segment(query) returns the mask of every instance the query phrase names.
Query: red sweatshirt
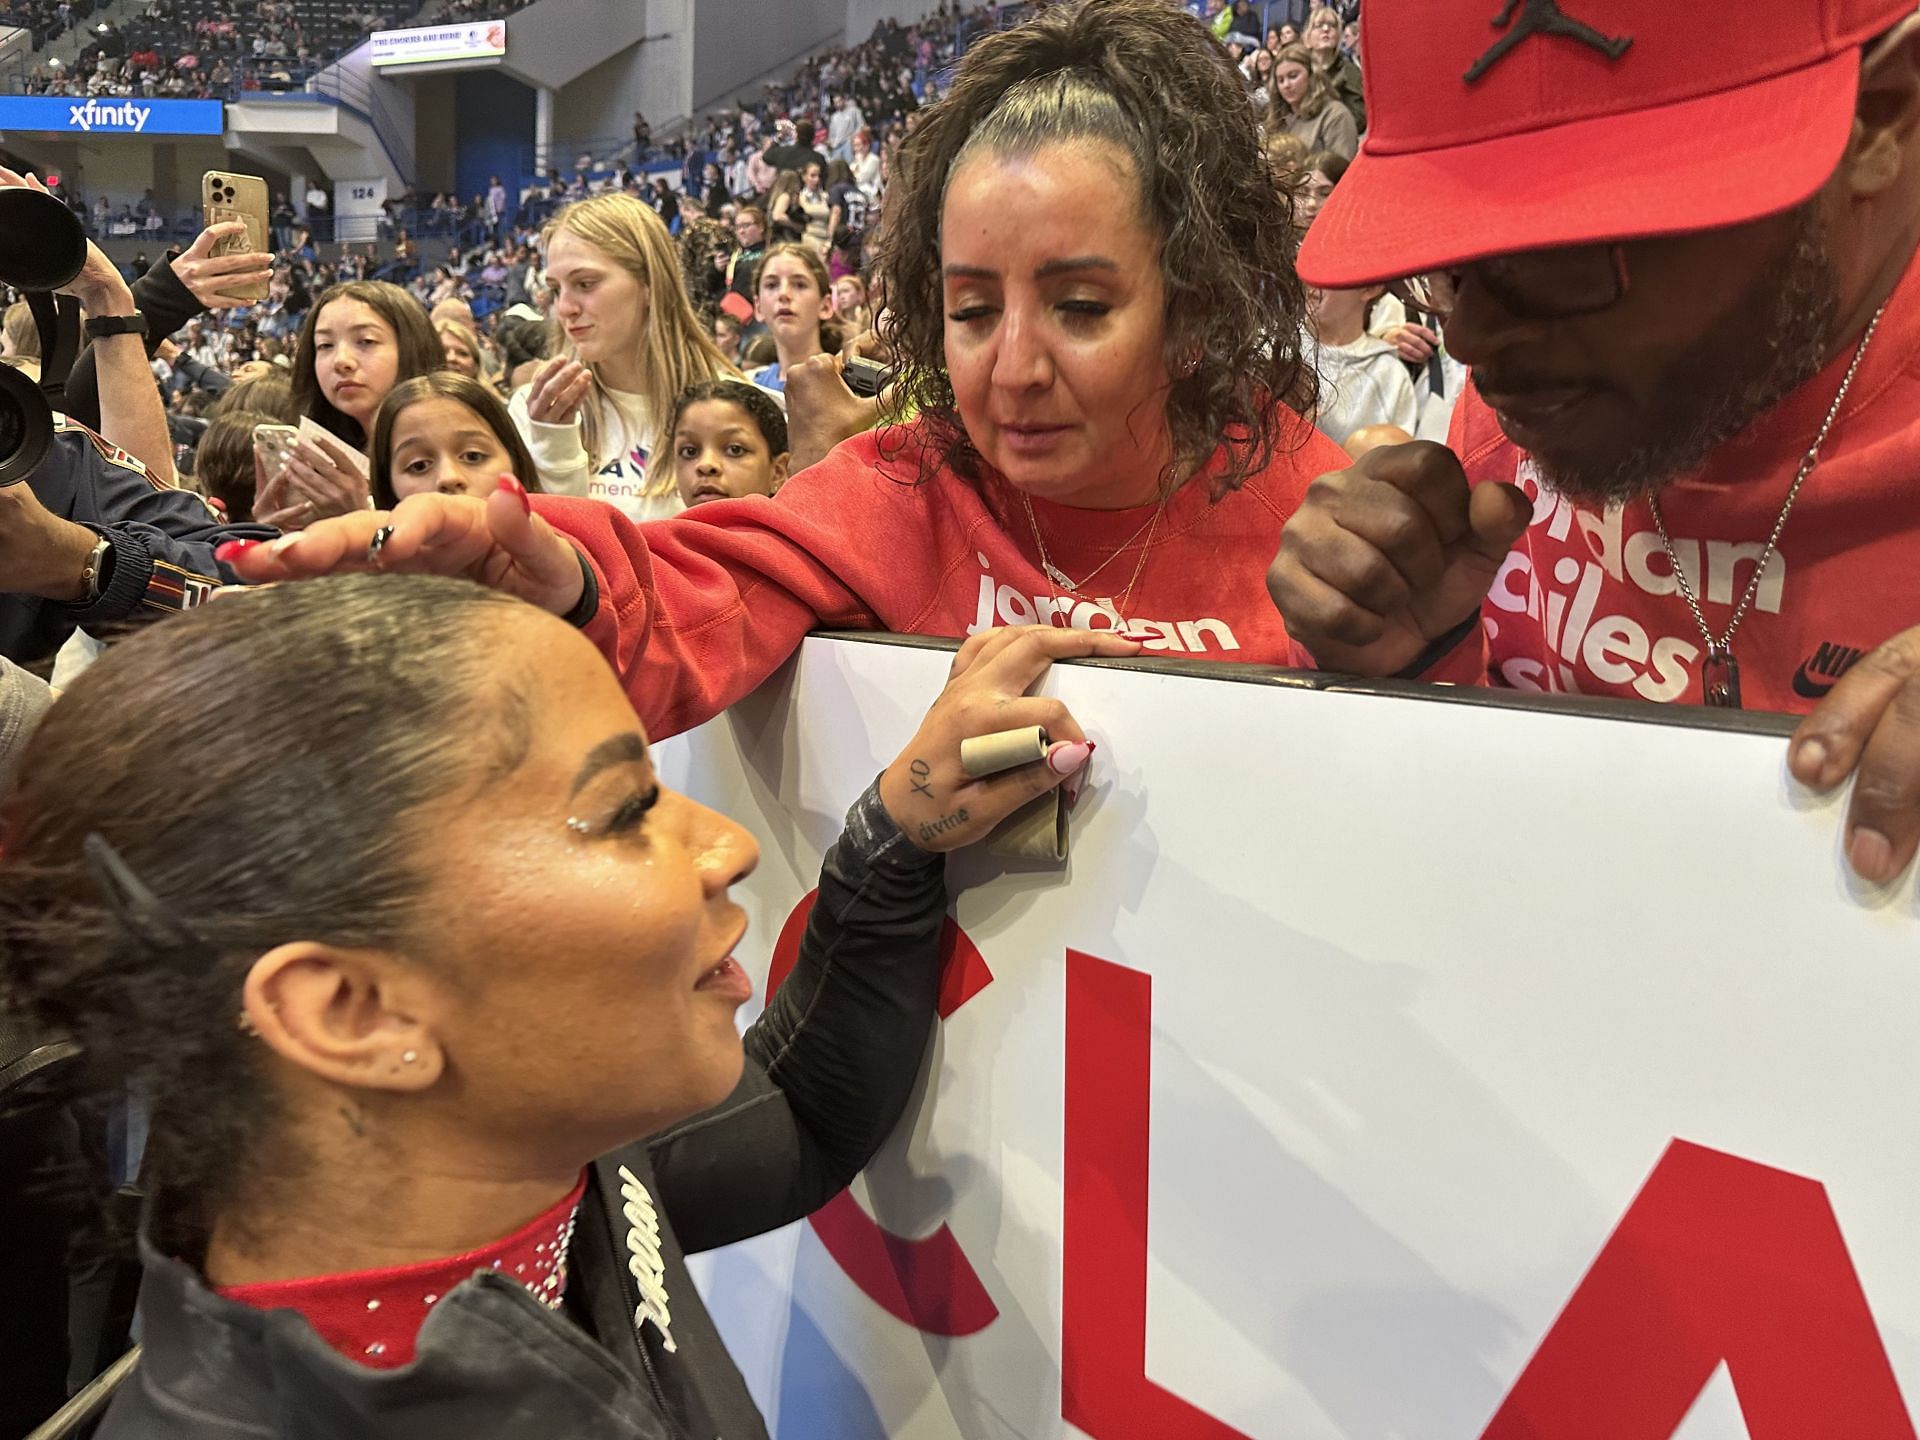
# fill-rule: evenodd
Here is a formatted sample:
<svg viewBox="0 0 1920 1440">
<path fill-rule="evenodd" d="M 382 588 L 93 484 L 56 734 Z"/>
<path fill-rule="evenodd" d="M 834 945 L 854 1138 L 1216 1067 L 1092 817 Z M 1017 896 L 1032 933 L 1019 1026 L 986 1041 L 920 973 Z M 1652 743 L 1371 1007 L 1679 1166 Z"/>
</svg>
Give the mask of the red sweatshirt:
<svg viewBox="0 0 1920 1440">
<path fill-rule="evenodd" d="M 708 503 L 676 518 L 636 526 L 612 508 L 595 502 L 535 496 L 537 511 L 582 546 L 600 583 L 600 608 L 585 630 L 611 659 L 651 736 L 668 736 L 698 725 L 749 693 L 791 655 L 809 629 L 829 627 L 960 637 L 1000 625 L 1038 622 L 1115 629 L 1123 612 L 1152 653 L 1274 664 L 1287 663 L 1287 637 L 1263 583 L 1284 523 L 1314 477 L 1348 464 L 1340 450 L 1295 416 L 1270 467 L 1216 503 L 1204 474 L 1178 491 L 1162 517 L 1137 585 L 1122 605 L 1154 507 L 1105 512 L 1032 502 L 1053 563 L 1072 577 L 1087 575 L 1124 545 L 1077 602 L 1048 584 L 1019 493 L 991 474 L 975 485 L 944 469 L 919 485 L 912 449 L 881 458 L 877 434 L 857 436 L 785 485 L 777 496 Z M 908 447 L 922 443 L 925 430 L 908 426 Z"/>
<path fill-rule="evenodd" d="M 1901 280 L 1817 466 L 1800 493 L 1755 598 L 1733 639 L 1745 709 L 1793 713 L 1808 711 L 1861 655 L 1920 620 L 1920 263 Z M 1504 436 L 1489 406 L 1470 388 L 1458 408 L 1450 441 L 1472 482 L 1512 481 L 1536 501 L 1533 523 L 1503 567 L 1482 607 L 1483 630 L 1427 672 L 1426 679 L 1665 702 L 1701 703 L 1702 642 L 1644 498 L 1607 514 L 1542 491 L 1532 460 Z M 1718 451 L 1698 473 L 1661 491 L 1661 507 L 1671 536 L 1715 637 L 1722 635 L 1750 579 L 1793 480 L 1836 395 L 1857 346 L 1852 342 L 1824 371 Z"/>
</svg>

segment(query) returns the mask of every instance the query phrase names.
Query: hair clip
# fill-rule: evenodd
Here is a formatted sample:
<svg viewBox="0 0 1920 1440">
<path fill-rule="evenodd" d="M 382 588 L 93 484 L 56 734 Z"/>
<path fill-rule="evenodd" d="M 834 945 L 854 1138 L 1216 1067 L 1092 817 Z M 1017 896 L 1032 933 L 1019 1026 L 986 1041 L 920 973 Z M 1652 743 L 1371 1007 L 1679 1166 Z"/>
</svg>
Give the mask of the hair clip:
<svg viewBox="0 0 1920 1440">
<path fill-rule="evenodd" d="M 163 952 L 181 952 L 207 949 L 206 940 L 166 907 L 137 876 L 105 838 L 96 832 L 87 833 L 83 841 L 83 852 L 96 885 L 120 925 L 132 938 L 150 949 Z"/>
</svg>

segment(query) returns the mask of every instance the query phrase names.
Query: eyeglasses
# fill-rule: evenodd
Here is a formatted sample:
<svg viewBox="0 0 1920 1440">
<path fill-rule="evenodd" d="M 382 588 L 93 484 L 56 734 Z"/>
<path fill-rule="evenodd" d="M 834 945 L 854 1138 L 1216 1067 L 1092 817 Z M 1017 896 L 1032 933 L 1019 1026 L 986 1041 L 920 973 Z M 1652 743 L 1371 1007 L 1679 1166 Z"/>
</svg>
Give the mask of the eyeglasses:
<svg viewBox="0 0 1920 1440">
<path fill-rule="evenodd" d="M 1631 290 L 1631 278 L 1624 244 L 1618 242 L 1537 251 L 1492 258 L 1428 275 L 1428 298 L 1407 298 L 1409 308 L 1444 322 L 1457 309 L 1458 295 L 1470 279 L 1481 286 L 1510 313 L 1527 319 L 1548 320 L 1572 318 L 1601 312 L 1619 303 Z"/>
</svg>

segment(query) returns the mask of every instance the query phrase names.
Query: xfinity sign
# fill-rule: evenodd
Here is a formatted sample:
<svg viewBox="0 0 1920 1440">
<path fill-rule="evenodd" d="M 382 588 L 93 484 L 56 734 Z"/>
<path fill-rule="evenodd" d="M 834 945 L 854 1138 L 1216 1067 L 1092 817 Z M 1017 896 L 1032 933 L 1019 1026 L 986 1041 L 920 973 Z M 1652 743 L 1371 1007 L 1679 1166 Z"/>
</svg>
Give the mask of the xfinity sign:
<svg viewBox="0 0 1920 1440">
<path fill-rule="evenodd" d="M 0 132 L 11 131 L 90 135 L 103 134 L 155 136 L 199 135 L 218 136 L 224 132 L 224 112 L 222 102 L 211 100 L 76 99 L 51 96 L 0 96 Z"/>
</svg>

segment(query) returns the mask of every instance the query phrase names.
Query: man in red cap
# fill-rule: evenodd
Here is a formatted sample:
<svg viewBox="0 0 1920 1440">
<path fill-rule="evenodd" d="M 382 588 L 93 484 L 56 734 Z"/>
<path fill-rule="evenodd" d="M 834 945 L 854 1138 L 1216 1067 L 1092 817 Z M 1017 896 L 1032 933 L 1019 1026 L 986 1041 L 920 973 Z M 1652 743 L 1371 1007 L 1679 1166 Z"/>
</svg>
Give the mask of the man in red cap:
<svg viewBox="0 0 1920 1440">
<path fill-rule="evenodd" d="M 1874 882 L 1893 879 L 1920 848 L 1920 627 L 1920 509 L 1920 17 L 1906 0 L 1369 0 L 1364 18 L 1371 126 L 1362 152 L 1309 232 L 1298 265 L 1309 285 L 1338 288 L 1425 274 L 1451 351 L 1473 371 L 1447 448 L 1417 444 L 1379 451 L 1317 484 L 1287 529 L 1268 581 L 1302 663 L 1349 672 L 1804 713 L 1788 758 L 1799 781 L 1824 791 L 1859 770 L 1846 836 L 1853 869 Z"/>
</svg>

